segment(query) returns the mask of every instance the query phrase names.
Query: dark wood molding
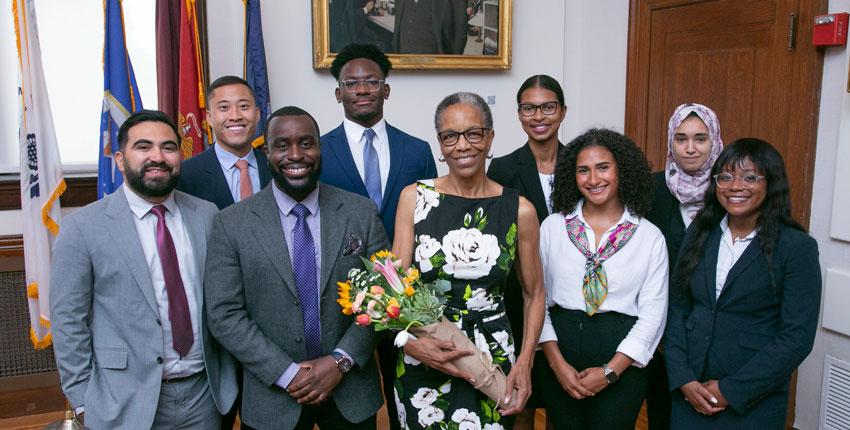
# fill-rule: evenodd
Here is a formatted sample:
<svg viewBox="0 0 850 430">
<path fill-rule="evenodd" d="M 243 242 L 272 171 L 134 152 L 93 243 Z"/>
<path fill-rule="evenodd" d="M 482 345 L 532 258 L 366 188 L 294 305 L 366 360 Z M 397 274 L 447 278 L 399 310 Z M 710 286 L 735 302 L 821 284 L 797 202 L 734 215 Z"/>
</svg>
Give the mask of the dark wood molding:
<svg viewBox="0 0 850 430">
<path fill-rule="evenodd" d="M 96 189 L 97 183 L 97 177 L 65 177 L 66 190 L 60 197 L 60 204 L 64 207 L 76 207 L 83 206 L 96 200 L 97 193 Z M 14 180 L 0 180 L 0 210 L 21 210 L 20 189 L 20 182 L 16 179 Z"/>
</svg>

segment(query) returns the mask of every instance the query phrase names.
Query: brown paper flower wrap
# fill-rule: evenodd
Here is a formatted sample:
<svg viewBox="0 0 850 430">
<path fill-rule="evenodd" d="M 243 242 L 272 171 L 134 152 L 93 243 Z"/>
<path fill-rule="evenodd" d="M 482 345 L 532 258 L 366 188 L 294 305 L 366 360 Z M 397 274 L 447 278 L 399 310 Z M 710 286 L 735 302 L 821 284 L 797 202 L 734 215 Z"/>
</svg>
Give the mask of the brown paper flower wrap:
<svg viewBox="0 0 850 430">
<path fill-rule="evenodd" d="M 478 348 L 472 340 L 453 323 L 444 316 L 439 322 L 420 327 L 412 327 L 408 330 L 418 337 L 423 337 L 452 342 L 457 350 L 473 350 L 476 354 L 459 357 L 450 362 L 459 369 L 471 375 L 475 381 L 472 386 L 487 396 L 501 407 L 507 409 L 510 405 L 504 405 L 504 399 L 506 392 L 506 375 L 498 364 L 493 363 L 489 355 Z M 515 402 L 515 396 L 512 396 L 511 405 Z"/>
<path fill-rule="evenodd" d="M 404 270 L 398 260 L 389 251 L 381 251 L 367 259 L 362 259 L 366 269 L 350 269 L 346 282 L 338 282 L 339 303 L 345 315 L 357 314 L 355 320 L 357 324 L 373 327 L 376 331 L 389 330 L 397 333 L 394 344 L 400 348 L 413 337 L 408 334 L 452 342 L 458 350 L 473 350 L 475 354 L 458 358 L 450 362 L 458 368 L 471 375 L 475 381 L 473 386 L 502 407 L 506 389 L 506 377 L 501 367 L 490 359 L 487 353 L 482 351 L 454 324 L 443 315 L 446 301 L 446 294 L 452 286 L 446 279 L 424 284 L 415 269 Z"/>
</svg>

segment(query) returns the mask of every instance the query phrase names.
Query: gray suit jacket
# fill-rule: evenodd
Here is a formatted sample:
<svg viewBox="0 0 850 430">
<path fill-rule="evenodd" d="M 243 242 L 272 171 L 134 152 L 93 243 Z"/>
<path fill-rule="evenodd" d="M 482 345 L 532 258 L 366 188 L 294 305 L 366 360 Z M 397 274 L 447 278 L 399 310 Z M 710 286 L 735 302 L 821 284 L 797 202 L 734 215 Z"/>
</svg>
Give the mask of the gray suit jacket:
<svg viewBox="0 0 850 430">
<path fill-rule="evenodd" d="M 242 421 L 255 428 L 293 428 L 300 415 L 302 405 L 274 383 L 291 364 L 307 360 L 303 319 L 289 256 L 272 187 L 273 183 L 259 193 L 225 209 L 214 217 L 206 264 L 205 297 L 211 333 L 245 366 L 241 412 Z M 335 389 L 331 399 L 346 419 L 352 422 L 360 422 L 375 414 L 383 402 L 377 368 L 372 358 L 376 336 L 372 328 L 355 325 L 353 316 L 343 315 L 339 307 L 336 282 L 346 280 L 350 268 L 363 268 L 360 258 L 389 247 L 375 204 L 367 198 L 319 183 L 321 242 L 320 310 L 322 334 L 322 355 L 328 355 L 337 347 L 351 355 L 356 364 Z"/>
<path fill-rule="evenodd" d="M 93 429 L 150 428 L 155 416 L 162 378 L 163 335 L 150 274 L 128 203 L 122 188 L 112 194 L 79 210 L 62 221 L 59 234 L 53 247 L 50 304 L 54 349 L 63 390 L 72 407 L 85 406 L 86 426 Z M 237 391 L 234 359 L 211 338 L 202 316 L 203 352 L 209 384 L 219 412 L 225 413 L 232 407 Z M 175 190 L 174 196 L 192 242 L 198 273 L 203 275 L 207 238 L 216 209 L 213 204 Z M 201 284 L 196 291 L 199 311 L 203 311 Z"/>
</svg>

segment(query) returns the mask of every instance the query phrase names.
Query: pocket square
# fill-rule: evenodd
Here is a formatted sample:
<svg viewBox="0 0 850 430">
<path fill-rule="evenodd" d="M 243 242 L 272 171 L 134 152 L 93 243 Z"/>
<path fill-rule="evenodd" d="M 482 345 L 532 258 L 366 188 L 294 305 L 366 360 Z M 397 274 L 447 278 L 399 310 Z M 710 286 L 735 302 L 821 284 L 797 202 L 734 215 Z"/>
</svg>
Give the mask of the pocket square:
<svg viewBox="0 0 850 430">
<path fill-rule="evenodd" d="M 342 256 L 358 255 L 362 252 L 363 246 L 362 239 L 358 236 L 354 234 L 348 234 L 347 239 L 347 245 L 344 250 Z"/>
</svg>

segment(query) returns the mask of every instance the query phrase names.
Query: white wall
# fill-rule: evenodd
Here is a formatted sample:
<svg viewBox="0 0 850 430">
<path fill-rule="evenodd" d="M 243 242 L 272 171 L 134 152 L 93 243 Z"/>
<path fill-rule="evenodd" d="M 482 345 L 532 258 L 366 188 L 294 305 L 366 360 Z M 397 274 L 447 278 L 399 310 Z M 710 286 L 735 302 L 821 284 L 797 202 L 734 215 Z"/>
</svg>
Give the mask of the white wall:
<svg viewBox="0 0 850 430">
<path fill-rule="evenodd" d="M 535 74 L 548 74 L 559 80 L 565 88 L 568 111 L 561 133 L 562 140 L 568 141 L 591 125 L 605 125 L 622 130 L 624 118 L 625 75 L 628 11 L 620 1 L 612 0 L 593 2 L 550 0 L 535 1 L 533 8 L 526 2 L 514 0 L 513 13 L 513 44 L 512 69 L 507 71 L 430 71 L 393 70 L 388 77 L 392 95 L 385 105 L 385 116 L 390 123 L 431 143 L 436 156 L 437 151 L 433 121 L 434 110 L 442 98 L 455 91 L 472 91 L 484 96 L 496 96 L 496 104 L 492 106 L 496 133 L 493 150 L 497 156 L 511 152 L 525 142 L 526 138 L 520 127 L 516 112 L 516 90 L 526 78 Z M 312 30 L 310 2 L 264 2 L 262 12 L 263 27 L 273 110 L 284 105 L 298 105 L 315 116 L 323 133 L 340 125 L 344 112 L 333 96 L 335 83 L 328 70 L 314 70 L 312 66 Z M 208 9 L 210 32 L 210 79 L 227 74 L 242 74 L 242 61 L 242 2 L 238 0 L 212 0 Z M 608 16 L 610 26 L 593 25 L 593 16 Z M 445 174 L 444 165 L 437 167 Z M 579 86 L 568 82 L 584 82 Z"/>
<path fill-rule="evenodd" d="M 810 232 L 819 245 L 821 267 L 825 275 L 826 269 L 837 269 L 844 272 L 850 272 L 850 243 L 832 239 L 830 235 L 834 191 L 837 185 L 835 181 L 837 165 L 838 146 L 850 144 L 846 138 L 850 133 L 850 94 L 846 93 L 850 55 L 846 47 L 826 48 L 823 75 L 811 211 Z M 827 354 L 845 361 L 850 361 L 850 337 L 819 327 L 813 351 L 799 369 L 798 380 L 795 426 L 801 430 L 818 429 L 824 357 Z M 850 11 L 850 0 L 829 0 L 829 13 Z M 844 142 L 840 141 L 839 136 L 845 136 Z M 841 184 L 845 190 L 850 184 Z M 850 288 L 846 285 L 839 287 Z"/>
</svg>

